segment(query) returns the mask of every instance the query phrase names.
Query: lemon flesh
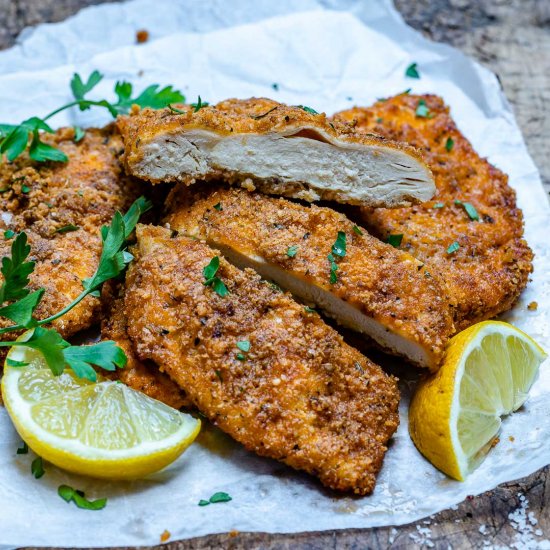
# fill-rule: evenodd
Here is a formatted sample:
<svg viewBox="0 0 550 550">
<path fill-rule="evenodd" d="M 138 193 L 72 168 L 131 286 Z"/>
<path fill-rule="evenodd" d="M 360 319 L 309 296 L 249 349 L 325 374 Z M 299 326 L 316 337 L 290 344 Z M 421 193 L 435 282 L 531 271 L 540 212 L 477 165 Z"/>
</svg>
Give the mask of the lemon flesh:
<svg viewBox="0 0 550 550">
<path fill-rule="evenodd" d="M 520 408 L 526 400 L 530 389 L 537 378 L 539 367 L 547 356 L 543 349 L 525 333 L 509 324 L 496 321 L 486 321 L 472 326 L 453 337 L 448 346 L 444 363 L 438 372 L 421 382 L 411 401 L 409 412 L 409 431 L 412 439 L 419 451 L 436 467 L 451 477 L 462 480 L 481 463 L 490 449 L 501 427 L 502 417 L 510 414 Z"/>
<path fill-rule="evenodd" d="M 33 451 L 46 460 L 65 470 L 94 477 L 112 479 L 132 479 L 142 477 L 163 468 L 178 458 L 197 436 L 200 430 L 200 421 L 165 405 L 120 383 L 100 379 L 97 383 L 78 378 L 69 369 L 59 376 L 54 376 L 39 352 L 22 346 L 12 348 L 7 357 L 1 387 L 3 401 L 18 433 Z M 23 367 L 10 367 L 7 360 L 29 363 Z"/>
</svg>

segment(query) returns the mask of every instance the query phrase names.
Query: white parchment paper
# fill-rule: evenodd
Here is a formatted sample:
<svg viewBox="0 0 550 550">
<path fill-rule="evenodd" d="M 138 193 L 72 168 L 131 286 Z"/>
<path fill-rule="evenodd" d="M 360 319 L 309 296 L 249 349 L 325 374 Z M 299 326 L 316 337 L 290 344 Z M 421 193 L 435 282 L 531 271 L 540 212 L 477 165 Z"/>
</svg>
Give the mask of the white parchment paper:
<svg viewBox="0 0 550 550">
<path fill-rule="evenodd" d="M 549 206 L 536 169 L 528 154 L 515 120 L 494 76 L 450 47 L 431 43 L 406 26 L 388 1 L 336 1 L 308 0 L 269 2 L 174 2 L 166 0 L 139 0 L 91 8 L 64 22 L 27 31 L 18 45 L 0 54 L 0 122 L 17 122 L 28 116 L 44 114 L 70 99 L 68 84 L 74 70 L 86 75 L 96 68 L 106 75 L 96 94 L 110 96 L 116 79 L 129 79 L 140 89 L 151 83 L 175 84 L 193 101 L 199 93 L 204 100 L 215 101 L 228 97 L 269 96 L 284 102 L 305 104 L 330 113 L 355 105 L 370 105 L 377 97 L 390 95 L 411 87 L 415 93 L 433 92 L 442 95 L 451 106 L 454 118 L 478 151 L 509 175 L 525 215 L 526 237 L 536 254 L 534 275 L 516 308 L 504 316 L 550 349 L 550 250 L 548 246 Z M 33 455 L 15 455 L 20 442 L 4 409 L 0 409 L 0 549 L 26 545 L 89 546 L 157 544 L 165 528 L 171 533 L 172 540 L 231 530 L 281 532 L 392 525 L 409 522 L 434 513 L 506 481 L 523 477 L 550 462 L 550 365 L 547 361 L 524 409 L 504 421 L 501 440 L 481 467 L 464 483 L 452 481 L 436 470 L 417 453 L 407 433 L 407 406 L 413 379 L 402 381 L 401 425 L 389 450 L 373 496 L 362 498 L 340 496 L 323 489 L 313 478 L 295 472 L 278 463 L 256 457 L 213 428 L 203 431 L 198 441 L 170 469 L 135 483 L 110 483 L 72 476 L 46 464 L 47 475 L 36 481 L 29 472 Z M 100 512 L 83 511 L 63 502 L 55 491 L 62 482 L 84 490 L 90 498 L 108 496 L 108 506 Z M 55 124 L 101 124 L 109 119 L 99 111 L 59 115 Z M 217 491 L 226 491 L 234 498 L 230 503 L 198 508 L 197 503 Z M 412 62 L 418 62 L 421 80 L 406 79 L 403 71 Z M 144 45 L 134 45 L 136 29 L 148 29 L 152 39 Z M 538 311 L 527 311 L 528 302 L 538 301 Z"/>
</svg>

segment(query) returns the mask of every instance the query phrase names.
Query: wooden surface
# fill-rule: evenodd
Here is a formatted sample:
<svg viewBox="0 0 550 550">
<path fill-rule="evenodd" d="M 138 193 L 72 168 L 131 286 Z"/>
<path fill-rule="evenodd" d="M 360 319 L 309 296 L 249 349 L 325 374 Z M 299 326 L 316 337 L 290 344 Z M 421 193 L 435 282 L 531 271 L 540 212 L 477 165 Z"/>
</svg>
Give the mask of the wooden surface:
<svg viewBox="0 0 550 550">
<path fill-rule="evenodd" d="M 550 192 L 550 39 L 550 0 L 395 0 L 396 5 L 408 23 L 433 39 L 454 45 L 498 74 L 506 95 L 512 104 L 532 155 L 541 172 L 546 188 Z M 271 535 L 259 533 L 236 533 L 216 535 L 167 544 L 161 547 L 171 550 L 222 548 L 308 549 L 321 548 L 377 549 L 382 548 L 478 548 L 489 547 L 520 548 L 540 548 L 544 539 L 550 539 L 550 468 L 546 467 L 528 478 L 503 485 L 493 491 L 466 500 L 455 510 L 445 511 L 417 523 L 396 528 L 362 529 L 288 535 Z M 0 48 L 11 46 L 23 27 L 41 22 L 62 20 L 82 7 L 99 3 L 103 0 L 0 0 Z"/>
</svg>

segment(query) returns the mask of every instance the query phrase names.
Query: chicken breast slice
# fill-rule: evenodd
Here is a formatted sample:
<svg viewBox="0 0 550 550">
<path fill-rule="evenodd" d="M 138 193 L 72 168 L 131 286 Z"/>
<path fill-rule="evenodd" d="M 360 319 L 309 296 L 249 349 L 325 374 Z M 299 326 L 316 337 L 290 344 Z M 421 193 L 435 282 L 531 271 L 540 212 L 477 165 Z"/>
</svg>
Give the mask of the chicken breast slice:
<svg viewBox="0 0 550 550">
<path fill-rule="evenodd" d="M 372 492 L 390 438 L 398 426 L 398 390 L 395 379 L 343 341 L 339 334 L 285 293 L 277 290 L 251 270 L 240 270 L 219 257 L 219 253 L 199 241 L 180 236 L 167 229 L 142 225 L 137 228 L 136 259 L 128 272 L 125 305 L 129 334 L 140 358 L 155 361 L 186 393 L 189 398 L 207 418 L 250 450 L 318 476 L 323 484 L 333 489 L 364 494 Z M 217 256 L 220 268 L 206 280 L 204 270 Z M 229 291 L 224 295 L 219 282 Z"/>
<path fill-rule="evenodd" d="M 135 110 L 131 116 L 120 117 L 118 123 L 125 142 L 125 161 L 128 172 L 153 183 L 179 181 L 190 184 L 198 180 L 223 179 L 268 193 L 312 201 L 324 199 L 357 205 L 395 207 L 427 201 L 435 194 L 435 188 L 431 172 L 421 160 L 414 148 L 371 135 L 355 134 L 351 126 L 343 123 L 329 123 L 326 116 L 266 99 L 229 100 L 197 110 L 188 105 L 176 110 Z"/>
<path fill-rule="evenodd" d="M 378 240 L 332 209 L 297 204 L 285 199 L 273 198 L 239 189 L 220 187 L 198 193 L 177 186 L 168 197 L 167 203 L 170 213 L 165 219 L 171 228 L 193 237 L 205 240 L 210 245 L 221 250 L 225 257 L 241 268 L 252 267 L 264 278 L 269 279 L 311 304 L 316 304 L 340 324 L 367 335 L 386 351 L 405 358 L 416 365 L 436 371 L 443 356 L 446 344 L 454 330 L 452 318 L 453 312 L 444 286 L 434 273 L 410 255 Z M 331 252 L 340 234 L 344 235 L 345 255 L 341 257 Z M 332 261 L 327 257 L 332 254 L 337 267 L 331 278 Z"/>
</svg>

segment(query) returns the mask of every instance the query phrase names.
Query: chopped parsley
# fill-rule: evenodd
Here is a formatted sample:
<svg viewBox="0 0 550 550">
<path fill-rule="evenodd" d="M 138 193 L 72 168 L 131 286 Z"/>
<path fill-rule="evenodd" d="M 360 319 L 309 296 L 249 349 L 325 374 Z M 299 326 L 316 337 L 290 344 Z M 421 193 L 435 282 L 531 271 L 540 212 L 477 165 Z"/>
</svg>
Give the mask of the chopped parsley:
<svg viewBox="0 0 550 550">
<path fill-rule="evenodd" d="M 334 284 L 338 281 L 337 272 L 339 268 L 336 259 L 345 257 L 346 253 L 346 234 L 342 231 L 338 231 L 337 238 L 331 248 L 331 253 L 327 256 L 330 266 L 330 284 Z"/>
<path fill-rule="evenodd" d="M 453 149 L 454 145 L 454 140 L 450 137 L 448 137 L 445 144 L 445 149 L 449 152 Z"/>
<path fill-rule="evenodd" d="M 412 78 L 419 79 L 420 77 L 416 61 L 408 66 L 405 72 L 405 76 Z"/>
<path fill-rule="evenodd" d="M 293 258 L 295 257 L 299 248 L 299 246 L 297 245 L 293 245 L 288 248 L 286 254 L 288 257 Z"/>
<path fill-rule="evenodd" d="M 440 209 L 444 207 L 445 205 L 445 203 L 440 202 L 433 205 L 434 210 L 435 209 Z"/>
<path fill-rule="evenodd" d="M 17 448 L 16 453 L 17 455 L 28 454 L 29 449 L 27 443 L 25 442 L 23 442 L 21 447 Z"/>
<path fill-rule="evenodd" d="M 15 232 L 11 230 L 8 230 L 4 231 L 4 238 L 7 240 L 12 238 L 15 236 Z"/>
<path fill-rule="evenodd" d="M 246 340 L 242 341 L 238 341 L 236 344 L 237 348 L 245 352 L 248 352 L 250 349 L 250 342 Z"/>
<path fill-rule="evenodd" d="M 209 103 L 207 102 L 203 102 L 200 95 L 199 94 L 197 103 L 192 103 L 190 104 L 192 108 L 193 107 L 195 113 L 199 111 L 201 109 L 207 106 L 209 106 Z"/>
<path fill-rule="evenodd" d="M 223 492 L 216 492 L 207 500 L 201 499 L 198 504 L 200 506 L 206 506 L 210 504 L 229 502 L 233 499 L 227 493 Z"/>
<path fill-rule="evenodd" d="M 30 192 L 30 187 L 26 185 L 22 185 L 21 190 L 24 194 L 26 194 Z"/>
<path fill-rule="evenodd" d="M 403 234 L 391 234 L 388 236 L 387 243 L 389 244 L 395 248 L 400 248 L 398 247 L 402 244 Z"/>
<path fill-rule="evenodd" d="M 301 109 L 306 112 L 310 114 L 316 115 L 320 114 L 315 110 L 307 106 L 301 105 L 297 105 L 296 107 Z"/>
<path fill-rule="evenodd" d="M 80 227 L 72 224 L 68 224 L 55 230 L 55 233 L 59 233 L 62 234 L 70 232 L 76 231 L 81 228 Z"/>
<path fill-rule="evenodd" d="M 31 471 L 33 475 L 36 479 L 40 479 L 45 473 L 45 471 L 43 465 L 43 461 L 41 457 L 36 457 L 33 461 L 31 465 Z"/>
<path fill-rule="evenodd" d="M 430 111 L 424 99 L 420 99 L 417 107 L 415 113 L 417 117 L 425 118 L 429 118 L 430 116 Z"/>
<path fill-rule="evenodd" d="M 363 232 L 358 226 L 354 225 L 353 228 L 354 233 L 361 236 L 362 234 L 363 236 Z"/>
<path fill-rule="evenodd" d="M 179 109 L 174 107 L 170 104 L 167 105 L 167 106 L 170 111 L 177 114 L 184 114 L 187 112 Z"/>
<path fill-rule="evenodd" d="M 80 490 L 76 490 L 68 485 L 61 485 L 58 489 L 58 495 L 68 503 L 73 502 L 79 508 L 89 510 L 100 510 L 106 507 L 107 498 L 103 498 L 91 501 L 86 498 L 84 492 Z"/>
<path fill-rule="evenodd" d="M 237 353 L 236 356 L 237 359 L 241 361 L 245 361 L 246 360 L 246 356 L 242 353 Z"/>
<path fill-rule="evenodd" d="M 74 126 L 73 128 L 74 132 L 74 137 L 73 139 L 75 143 L 77 143 L 81 141 L 84 137 L 85 136 L 85 132 L 82 128 L 78 126 Z"/>
<path fill-rule="evenodd" d="M 315 309 L 309 306 L 305 306 L 305 308 L 304 308 L 307 313 L 317 313 Z"/>
<path fill-rule="evenodd" d="M 478 221 L 480 220 L 479 215 L 477 211 L 474 206 L 470 203 L 466 202 L 463 202 L 459 200 L 454 200 L 455 205 L 462 206 L 465 210 L 471 220 Z"/>
<path fill-rule="evenodd" d="M 218 256 L 214 256 L 208 265 L 203 268 L 203 273 L 205 280 L 203 284 L 206 286 L 211 286 L 213 289 L 219 296 L 224 297 L 229 293 L 228 289 L 220 278 L 216 276 L 219 266 L 220 260 Z"/>
<path fill-rule="evenodd" d="M 454 241 L 447 249 L 447 254 L 452 254 L 457 251 L 460 247 L 459 243 L 456 241 Z"/>
<path fill-rule="evenodd" d="M 214 209 L 218 211 L 222 211 L 223 209 L 222 204 L 221 206 L 221 202 L 219 202 L 213 206 Z"/>
</svg>

